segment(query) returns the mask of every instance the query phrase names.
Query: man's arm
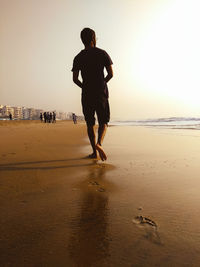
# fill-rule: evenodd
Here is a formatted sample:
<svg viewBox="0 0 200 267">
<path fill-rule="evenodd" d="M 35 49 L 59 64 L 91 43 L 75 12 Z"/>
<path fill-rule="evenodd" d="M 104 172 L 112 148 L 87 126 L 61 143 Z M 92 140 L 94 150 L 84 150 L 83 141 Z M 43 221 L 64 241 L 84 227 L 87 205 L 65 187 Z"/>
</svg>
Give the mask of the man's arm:
<svg viewBox="0 0 200 267">
<path fill-rule="evenodd" d="M 79 73 L 79 71 L 73 71 L 73 82 L 78 86 L 81 88 L 82 88 L 82 82 L 78 79 Z"/>
<path fill-rule="evenodd" d="M 106 66 L 107 73 L 108 73 L 104 80 L 105 80 L 106 84 L 113 76 L 113 72 L 112 65 L 108 65 L 110 66 Z"/>
</svg>

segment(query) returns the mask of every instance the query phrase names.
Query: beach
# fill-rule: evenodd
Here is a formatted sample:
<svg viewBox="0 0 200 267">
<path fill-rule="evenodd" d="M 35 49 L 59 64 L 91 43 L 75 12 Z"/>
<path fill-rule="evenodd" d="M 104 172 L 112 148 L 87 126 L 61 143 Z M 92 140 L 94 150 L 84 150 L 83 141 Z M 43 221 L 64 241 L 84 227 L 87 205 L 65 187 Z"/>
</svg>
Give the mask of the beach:
<svg viewBox="0 0 200 267">
<path fill-rule="evenodd" d="M 83 266 L 100 267 L 167 266 L 199 266 L 200 258 L 200 235 L 199 216 L 200 196 L 199 191 L 200 163 L 200 134 L 199 130 L 183 129 L 156 129 L 152 127 L 130 126 L 112 126 L 108 128 L 103 146 L 108 157 L 106 162 L 85 158 L 91 151 L 86 134 L 86 127 L 84 123 L 74 124 L 68 121 L 58 122 L 54 124 L 47 124 L 31 121 L 1 121 L 0 126 L 1 137 L 0 142 L 0 229 L 1 233 L 0 244 L 0 266 Z"/>
</svg>

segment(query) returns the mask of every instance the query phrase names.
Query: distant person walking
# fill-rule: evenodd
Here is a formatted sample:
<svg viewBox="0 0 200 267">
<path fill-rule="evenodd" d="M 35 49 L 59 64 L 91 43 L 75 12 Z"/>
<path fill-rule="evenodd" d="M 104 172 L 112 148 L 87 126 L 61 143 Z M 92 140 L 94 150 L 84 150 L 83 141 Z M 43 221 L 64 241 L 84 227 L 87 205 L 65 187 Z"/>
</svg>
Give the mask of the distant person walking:
<svg viewBox="0 0 200 267">
<path fill-rule="evenodd" d="M 53 118 L 52 113 L 50 111 L 49 118 L 49 123 L 51 123 Z"/>
<path fill-rule="evenodd" d="M 43 116 L 41 112 L 40 115 L 40 121 L 43 122 Z"/>
<path fill-rule="evenodd" d="M 9 119 L 12 120 L 12 114 L 10 112 L 9 116 Z"/>
<path fill-rule="evenodd" d="M 77 125 L 77 117 L 74 112 L 73 114 L 72 112 L 72 119 L 75 125 L 76 123 Z"/>
<path fill-rule="evenodd" d="M 56 123 L 56 114 L 57 113 L 53 112 L 53 123 Z"/>
<path fill-rule="evenodd" d="M 87 129 L 88 135 L 93 151 L 94 152 L 88 156 L 91 158 L 97 158 L 97 150 L 99 153 L 100 157 L 103 161 L 107 159 L 107 157 L 102 147 L 102 142 L 106 132 L 107 124 L 110 119 L 110 111 L 108 99 L 108 90 L 107 83 L 113 76 L 113 71 L 111 66 L 113 63 L 110 57 L 105 51 L 101 49 L 96 47 L 96 38 L 94 30 L 88 28 L 84 28 L 81 32 L 81 39 L 85 47 L 78 55 L 74 58 L 72 71 L 73 73 L 73 80 L 75 84 L 82 88 L 82 104 L 83 112 L 87 125 Z M 99 125 L 98 130 L 98 134 L 97 143 L 96 141 L 94 125 L 95 125 L 95 112 L 96 112 L 98 120 Z M 107 77 L 104 77 L 104 68 L 106 68 L 107 73 Z M 82 80 L 83 81 L 79 80 L 79 72 L 81 72 Z"/>
</svg>

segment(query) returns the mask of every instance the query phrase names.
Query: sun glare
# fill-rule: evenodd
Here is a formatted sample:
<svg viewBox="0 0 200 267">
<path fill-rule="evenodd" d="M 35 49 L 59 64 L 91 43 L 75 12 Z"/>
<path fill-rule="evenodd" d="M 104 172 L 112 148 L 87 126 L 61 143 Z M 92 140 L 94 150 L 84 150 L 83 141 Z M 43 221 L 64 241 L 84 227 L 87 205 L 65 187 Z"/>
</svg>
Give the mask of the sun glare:
<svg viewBox="0 0 200 267">
<path fill-rule="evenodd" d="M 139 47 L 138 60 L 137 76 L 139 80 L 149 92 L 153 92 L 157 94 L 163 94 L 167 97 L 179 100 L 190 106 L 199 105 L 200 93 L 200 77 L 199 73 L 200 69 L 200 37 L 199 33 L 200 18 L 198 12 L 200 5 L 195 1 L 177 1 L 166 9 L 157 17 L 146 31 L 144 35 Z"/>
</svg>

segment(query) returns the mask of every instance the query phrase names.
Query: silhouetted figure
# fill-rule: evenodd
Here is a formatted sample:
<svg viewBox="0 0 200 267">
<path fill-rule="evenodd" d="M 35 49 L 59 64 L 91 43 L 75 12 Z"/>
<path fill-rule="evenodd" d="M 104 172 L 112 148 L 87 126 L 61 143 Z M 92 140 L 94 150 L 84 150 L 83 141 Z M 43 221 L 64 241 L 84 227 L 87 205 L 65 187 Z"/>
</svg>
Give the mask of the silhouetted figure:
<svg viewBox="0 0 200 267">
<path fill-rule="evenodd" d="M 96 38 L 95 33 L 92 29 L 88 28 L 84 28 L 81 32 L 81 39 L 86 49 L 83 50 L 74 58 L 72 72 L 73 70 L 73 80 L 75 84 L 82 88 L 82 106 L 84 115 L 87 125 L 87 129 L 88 135 L 93 151 L 93 153 L 88 157 L 93 158 L 97 158 L 97 152 L 98 150 L 101 159 L 106 161 L 107 157 L 101 146 L 104 136 L 106 132 L 107 124 L 110 119 L 110 112 L 108 98 L 108 90 L 107 83 L 113 76 L 112 65 L 112 61 L 108 54 L 103 50 L 96 47 Z M 96 142 L 94 124 L 95 126 L 95 111 L 98 119 L 99 126 L 98 131 L 98 135 L 97 144 Z M 107 73 L 107 77 L 104 77 L 104 68 L 106 68 Z M 79 72 L 81 72 L 82 80 L 83 81 L 79 80 Z"/>
<path fill-rule="evenodd" d="M 53 112 L 53 123 L 56 123 L 56 114 L 57 113 Z"/>
<path fill-rule="evenodd" d="M 47 121 L 49 124 L 49 112 L 46 113 Z"/>
<path fill-rule="evenodd" d="M 42 123 L 43 120 L 43 116 L 41 112 L 40 114 L 40 120 Z"/>
<path fill-rule="evenodd" d="M 46 124 L 47 120 L 47 114 L 48 113 L 44 112 L 44 121 Z"/>
<path fill-rule="evenodd" d="M 75 125 L 76 123 L 77 125 L 77 117 L 74 112 L 73 114 L 72 112 L 72 119 Z"/>
<path fill-rule="evenodd" d="M 12 120 L 12 114 L 10 112 L 9 116 L 9 119 Z"/>
<path fill-rule="evenodd" d="M 53 118 L 52 113 L 50 111 L 49 118 L 49 123 L 51 123 Z"/>
</svg>

